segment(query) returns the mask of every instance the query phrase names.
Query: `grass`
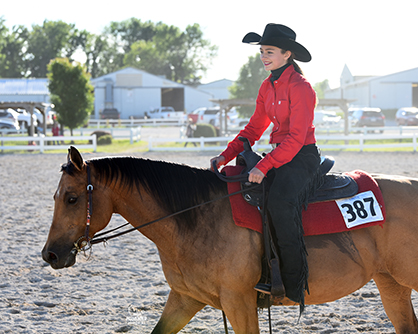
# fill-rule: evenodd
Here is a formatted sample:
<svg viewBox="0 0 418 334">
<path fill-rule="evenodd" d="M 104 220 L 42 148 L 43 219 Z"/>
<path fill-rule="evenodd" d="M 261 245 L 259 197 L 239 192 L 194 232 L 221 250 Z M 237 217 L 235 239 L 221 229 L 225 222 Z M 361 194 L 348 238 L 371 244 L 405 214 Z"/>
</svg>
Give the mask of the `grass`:
<svg viewBox="0 0 418 334">
<path fill-rule="evenodd" d="M 364 145 L 386 145 L 407 143 L 412 145 L 412 138 L 405 139 L 391 139 L 375 140 L 377 139 L 364 140 Z M 375 147 L 373 148 L 363 148 L 363 152 L 393 152 L 397 151 L 402 152 L 413 152 L 413 147 Z M 321 148 L 321 144 L 322 145 L 343 145 L 347 141 L 341 140 L 318 140 L 317 144 L 321 151 L 329 150 L 350 151 L 359 151 L 359 148 L 340 149 L 330 148 L 329 149 L 325 148 Z M 358 145 L 360 144 L 359 140 L 349 140 L 349 145 Z"/>
<path fill-rule="evenodd" d="M 97 148 L 97 152 L 102 153 L 120 153 L 139 152 L 143 152 L 148 151 L 148 143 L 147 141 L 143 141 L 135 142 L 131 145 L 129 139 L 125 139 L 117 140 L 113 139 L 112 144 L 108 145 L 98 145 Z"/>
<path fill-rule="evenodd" d="M 97 153 L 116 154 L 127 154 L 137 152 L 144 152 L 148 151 L 148 141 L 141 141 L 130 144 L 129 139 L 113 139 L 112 144 L 106 145 L 97 145 Z M 360 151 L 356 148 L 350 149 L 323 148 L 320 146 L 327 145 L 341 145 L 345 143 L 344 139 L 339 141 L 335 140 L 318 140 L 317 145 L 323 151 Z M 384 152 L 393 152 L 397 151 L 402 152 L 413 152 L 413 147 L 384 147 L 382 148 L 364 148 L 363 151 Z M 387 144 L 412 143 L 412 139 L 387 139 L 383 140 L 365 140 L 364 144 Z M 32 154 L 40 152 L 35 149 L 33 151 L 23 150 L 2 150 L 0 145 L 0 153 L 15 154 Z M 176 147 L 180 149 L 184 147 L 184 143 L 160 143 L 166 147 Z M 68 146 L 72 145 L 76 146 L 82 144 L 86 144 L 88 141 L 76 141 L 74 144 L 69 141 L 65 141 L 64 145 Z M 59 153 L 67 153 L 67 149 L 62 150 L 45 150 L 44 154 Z M 7 145 L 19 145 L 26 146 L 25 142 L 18 142 L 8 141 Z M 350 140 L 349 143 L 353 145 L 359 145 L 359 140 Z M 90 152 L 91 150 L 79 149 L 83 152 Z M 187 147 L 193 147 L 193 143 L 189 143 Z M 267 142 L 262 142 L 262 144 L 267 144 Z M 268 151 L 270 150 L 258 150 L 260 151 Z"/>
<path fill-rule="evenodd" d="M 112 144 L 108 145 L 97 145 L 97 153 L 120 153 L 143 152 L 148 151 L 148 142 L 144 141 L 135 142 L 134 144 L 130 144 L 130 140 L 128 139 L 117 140 L 113 139 Z M 0 145 L 0 153 L 15 154 L 31 154 L 39 152 L 34 145 L 34 150 L 2 150 Z M 65 145 L 69 147 L 71 145 L 75 146 L 88 143 L 88 140 L 80 140 L 73 143 L 70 141 L 66 141 L 60 145 Z M 62 150 L 45 150 L 44 153 L 45 154 L 67 153 L 67 149 Z M 19 145 L 26 146 L 25 142 L 17 141 L 7 141 L 7 145 Z M 87 149 L 80 149 L 81 152 L 92 151 Z"/>
</svg>

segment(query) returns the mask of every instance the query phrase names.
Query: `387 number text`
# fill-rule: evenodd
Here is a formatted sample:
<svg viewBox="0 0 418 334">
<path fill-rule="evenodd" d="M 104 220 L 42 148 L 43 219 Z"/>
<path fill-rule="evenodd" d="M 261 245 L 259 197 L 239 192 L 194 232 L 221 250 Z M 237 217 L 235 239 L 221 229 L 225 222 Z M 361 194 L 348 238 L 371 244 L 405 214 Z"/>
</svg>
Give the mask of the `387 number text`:
<svg viewBox="0 0 418 334">
<path fill-rule="evenodd" d="M 347 217 L 347 221 L 350 223 L 354 221 L 358 218 L 365 219 L 369 217 L 369 213 L 372 216 L 376 216 L 376 213 L 374 207 L 374 198 L 372 197 L 367 197 L 360 200 L 355 200 L 352 204 L 350 203 L 345 203 L 341 205 L 341 209 L 342 208 L 346 209 L 346 214 L 350 215 L 351 216 Z M 369 210 L 367 210 L 367 205 L 368 207 Z"/>
</svg>

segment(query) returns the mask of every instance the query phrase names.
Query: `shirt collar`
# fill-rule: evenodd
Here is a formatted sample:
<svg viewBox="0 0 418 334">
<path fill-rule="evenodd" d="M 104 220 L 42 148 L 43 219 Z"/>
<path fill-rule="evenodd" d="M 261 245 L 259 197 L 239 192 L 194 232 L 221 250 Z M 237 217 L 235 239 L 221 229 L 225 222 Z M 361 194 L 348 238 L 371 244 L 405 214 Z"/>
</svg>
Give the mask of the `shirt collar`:
<svg viewBox="0 0 418 334">
<path fill-rule="evenodd" d="M 271 77 L 270 79 L 272 83 L 277 80 L 279 79 L 282 74 L 291 64 L 292 63 L 288 63 L 283 66 L 277 69 L 271 71 Z"/>
</svg>

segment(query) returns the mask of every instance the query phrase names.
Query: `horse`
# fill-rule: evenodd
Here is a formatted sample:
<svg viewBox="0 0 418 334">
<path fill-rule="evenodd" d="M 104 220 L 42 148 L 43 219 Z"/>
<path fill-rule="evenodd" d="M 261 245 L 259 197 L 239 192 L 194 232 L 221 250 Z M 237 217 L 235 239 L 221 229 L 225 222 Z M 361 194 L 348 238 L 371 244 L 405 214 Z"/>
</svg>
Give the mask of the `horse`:
<svg viewBox="0 0 418 334">
<path fill-rule="evenodd" d="M 263 239 L 261 234 L 234 224 L 226 185 L 210 170 L 174 163 L 129 157 L 107 157 L 84 161 L 78 150 L 70 146 L 67 163 L 61 165 L 62 174 L 54 198 L 55 203 L 52 223 L 41 257 L 55 269 L 69 267 L 75 264 L 80 240 L 89 240 L 107 226 L 113 213 L 120 213 L 133 227 L 142 226 L 139 231 L 156 244 L 166 279 L 171 289 L 161 316 L 152 333 L 178 333 L 206 304 L 223 311 L 237 334 L 259 333 L 256 284 L 262 274 Z M 321 304 L 336 300 L 356 291 L 373 279 L 377 285 L 385 311 L 398 334 L 418 333 L 418 324 L 411 300 L 412 289 L 418 290 L 418 205 L 418 179 L 373 174 L 382 192 L 386 207 L 386 221 L 383 226 L 375 226 L 339 233 L 306 237 L 309 271 L 309 292 L 305 299 L 305 304 Z M 295 305 L 292 301 L 286 298 L 275 305 Z M 179 215 L 170 215 L 179 211 Z"/>
</svg>

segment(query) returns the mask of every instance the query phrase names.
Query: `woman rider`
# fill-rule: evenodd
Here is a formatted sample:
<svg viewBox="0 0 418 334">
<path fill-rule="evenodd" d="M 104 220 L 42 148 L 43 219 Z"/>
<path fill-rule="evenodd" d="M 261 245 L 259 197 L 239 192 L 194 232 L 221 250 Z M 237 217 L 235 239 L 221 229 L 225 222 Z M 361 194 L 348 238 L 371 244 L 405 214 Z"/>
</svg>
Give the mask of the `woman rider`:
<svg viewBox="0 0 418 334">
<path fill-rule="evenodd" d="M 243 142 L 237 138 L 241 136 L 249 139 L 251 145 L 260 138 L 272 122 L 273 126 L 269 141 L 275 148 L 262 159 L 249 173 L 248 180 L 254 183 L 261 183 L 265 176 L 270 185 L 267 208 L 273 228 L 279 253 L 281 274 L 287 297 L 295 302 L 300 303 L 302 311 L 304 304 L 304 294 L 307 289 L 308 270 L 301 217 L 302 207 L 306 202 L 309 194 L 318 182 L 318 169 L 320 162 L 320 156 L 316 143 L 313 121 L 316 102 L 316 94 L 295 61 L 310 62 L 311 56 L 307 49 L 297 42 L 295 32 L 288 27 L 280 24 L 268 24 L 265 28 L 263 35 L 250 32 L 243 38 L 243 42 L 260 46 L 260 57 L 265 69 L 271 72 L 270 76 L 262 83 L 257 96 L 255 111 L 246 127 L 232 140 L 220 155 L 211 159 L 211 167 L 214 160 L 218 168 L 235 158 L 243 149 Z"/>
</svg>

